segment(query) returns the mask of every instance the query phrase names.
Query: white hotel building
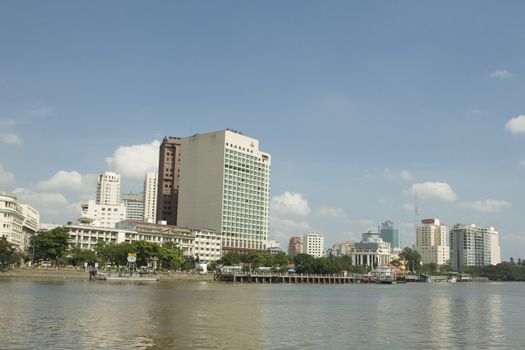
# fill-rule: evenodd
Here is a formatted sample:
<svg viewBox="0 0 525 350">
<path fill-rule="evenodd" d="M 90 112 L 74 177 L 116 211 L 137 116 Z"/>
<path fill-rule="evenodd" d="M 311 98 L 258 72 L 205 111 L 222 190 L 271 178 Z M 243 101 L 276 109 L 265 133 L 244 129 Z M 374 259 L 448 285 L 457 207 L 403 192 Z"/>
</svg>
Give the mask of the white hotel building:
<svg viewBox="0 0 525 350">
<path fill-rule="evenodd" d="M 39 212 L 27 204 L 20 204 L 17 199 L 16 195 L 11 193 L 0 192 L 0 237 L 4 237 L 20 251 L 24 251 L 27 247 L 29 243 L 29 237 L 37 232 L 39 224 Z"/>
<path fill-rule="evenodd" d="M 269 154 L 259 150 L 259 141 L 231 130 L 223 130 L 204 134 L 199 134 L 181 139 L 181 156 L 179 188 L 177 225 L 202 229 L 210 229 L 222 234 L 222 246 L 224 250 L 244 251 L 249 250 L 265 250 L 268 238 L 269 226 L 270 179 L 271 165 L 271 158 Z"/>
<path fill-rule="evenodd" d="M 303 235 L 303 247 L 304 253 L 312 256 L 318 258 L 324 256 L 324 236 L 320 234 L 314 233 L 308 233 Z"/>
<path fill-rule="evenodd" d="M 433 263 L 439 266 L 445 265 L 450 260 L 450 249 L 447 243 L 447 227 L 437 219 L 423 219 L 416 230 L 416 245 L 415 249 L 421 254 L 421 263 L 426 264 Z"/>
</svg>

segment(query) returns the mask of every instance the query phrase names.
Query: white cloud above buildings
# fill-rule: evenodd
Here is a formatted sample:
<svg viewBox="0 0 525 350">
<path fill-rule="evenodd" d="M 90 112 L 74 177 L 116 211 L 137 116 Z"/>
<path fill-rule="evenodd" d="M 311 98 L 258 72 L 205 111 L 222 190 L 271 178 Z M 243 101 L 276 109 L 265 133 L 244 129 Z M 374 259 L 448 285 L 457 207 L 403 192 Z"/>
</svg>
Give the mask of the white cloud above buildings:
<svg viewBox="0 0 525 350">
<path fill-rule="evenodd" d="M 409 171 L 405 170 L 402 170 L 399 175 L 400 175 L 401 179 L 405 180 L 406 181 L 410 181 L 414 180 L 412 175 L 411 175 Z"/>
<path fill-rule="evenodd" d="M 413 181 L 414 179 L 412 175 L 408 170 L 404 169 L 398 172 L 390 169 L 385 169 L 383 173 L 385 178 L 392 180 L 401 179 L 405 181 Z"/>
<path fill-rule="evenodd" d="M 0 142 L 7 144 L 14 145 L 20 145 L 23 143 L 22 139 L 18 136 L 14 134 L 0 134 Z"/>
<path fill-rule="evenodd" d="M 325 206 L 319 208 L 316 212 L 318 216 L 325 218 L 344 218 L 347 216 L 342 208 L 337 208 Z"/>
<path fill-rule="evenodd" d="M 427 200 L 438 200 L 451 202 L 456 200 L 458 196 L 452 189 L 448 183 L 444 182 L 426 182 L 422 183 L 417 183 L 412 185 L 411 189 L 404 193 L 413 195 L 416 194 L 418 199 Z"/>
<path fill-rule="evenodd" d="M 524 133 L 525 133 L 525 115 L 520 115 L 516 117 L 509 120 L 506 124 L 505 128 L 513 134 Z"/>
<path fill-rule="evenodd" d="M 158 165 L 160 141 L 155 140 L 149 144 L 142 144 L 127 146 L 122 146 L 117 149 L 112 156 L 106 158 L 106 163 L 111 170 L 121 174 L 124 177 L 136 179 L 143 179 L 146 173 L 152 171 L 158 171 Z"/>
<path fill-rule="evenodd" d="M 54 192 L 37 192 L 27 188 L 16 188 L 13 191 L 20 203 L 27 203 L 39 211 L 40 215 L 47 215 L 51 217 L 55 217 L 61 221 L 64 216 L 68 216 L 72 221 L 80 216 L 80 208 L 78 204 L 71 204 L 63 194 Z"/>
<path fill-rule="evenodd" d="M 15 183 L 15 178 L 13 174 L 5 169 L 1 163 L 0 165 L 0 187 L 2 188 L 6 188 L 14 185 Z"/>
<path fill-rule="evenodd" d="M 279 216 L 285 216 L 289 215 L 298 216 L 307 216 L 311 210 L 309 206 L 308 201 L 302 197 L 301 193 L 292 193 L 287 191 L 282 194 L 271 199 L 271 212 Z"/>
<path fill-rule="evenodd" d="M 60 170 L 49 179 L 47 180 L 41 181 L 36 184 L 35 189 L 43 191 L 71 192 L 77 194 L 84 194 L 88 195 L 96 190 L 96 182 L 97 174 L 89 174 L 83 175 L 76 171 L 68 171 Z"/>
<path fill-rule="evenodd" d="M 467 202 L 462 202 L 458 204 L 463 207 L 472 209 L 476 211 L 487 213 L 494 213 L 499 212 L 507 208 L 511 207 L 511 203 L 505 201 L 489 199 L 484 199 L 486 200 L 482 200 Z"/>
<path fill-rule="evenodd" d="M 504 69 L 499 69 L 501 70 L 497 70 L 490 74 L 490 78 L 495 79 L 500 79 L 504 80 L 505 79 L 509 79 L 513 78 L 513 74 L 511 74 L 508 70 Z"/>
</svg>

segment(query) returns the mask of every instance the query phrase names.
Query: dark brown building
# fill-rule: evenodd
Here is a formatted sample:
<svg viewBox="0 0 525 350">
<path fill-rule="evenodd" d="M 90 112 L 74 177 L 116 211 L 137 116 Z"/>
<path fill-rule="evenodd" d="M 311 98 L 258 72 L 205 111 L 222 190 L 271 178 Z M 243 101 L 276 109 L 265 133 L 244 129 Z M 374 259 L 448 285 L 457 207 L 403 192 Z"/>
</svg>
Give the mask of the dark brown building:
<svg viewBox="0 0 525 350">
<path fill-rule="evenodd" d="M 157 209 L 157 221 L 166 221 L 168 225 L 177 225 L 177 211 L 179 184 L 180 163 L 181 145 L 181 138 L 177 137 L 170 137 L 166 136 L 163 141 L 160 147 L 159 159 L 158 178 Z"/>
</svg>

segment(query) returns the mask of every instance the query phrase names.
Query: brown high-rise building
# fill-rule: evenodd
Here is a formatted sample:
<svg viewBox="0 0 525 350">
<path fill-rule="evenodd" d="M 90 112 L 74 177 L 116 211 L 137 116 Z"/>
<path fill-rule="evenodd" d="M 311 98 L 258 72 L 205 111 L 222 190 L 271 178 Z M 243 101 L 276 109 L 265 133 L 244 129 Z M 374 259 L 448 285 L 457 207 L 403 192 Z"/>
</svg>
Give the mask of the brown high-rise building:
<svg viewBox="0 0 525 350">
<path fill-rule="evenodd" d="M 292 236 L 289 241 L 288 252 L 288 256 L 293 258 L 294 257 L 298 254 L 302 253 L 302 247 L 301 238 L 298 236 Z"/>
<path fill-rule="evenodd" d="M 164 138 L 160 148 L 159 158 L 158 179 L 157 206 L 157 221 L 165 221 L 170 225 L 177 225 L 177 213 L 179 182 L 180 164 L 181 144 L 181 139 L 178 137 L 167 137 Z"/>
</svg>

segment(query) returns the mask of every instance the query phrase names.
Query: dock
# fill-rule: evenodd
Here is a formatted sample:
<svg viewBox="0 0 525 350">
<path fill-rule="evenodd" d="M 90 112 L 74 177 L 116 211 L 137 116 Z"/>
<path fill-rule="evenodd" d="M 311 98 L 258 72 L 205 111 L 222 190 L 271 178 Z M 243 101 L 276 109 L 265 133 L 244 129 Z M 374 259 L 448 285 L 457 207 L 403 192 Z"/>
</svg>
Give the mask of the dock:
<svg viewBox="0 0 525 350">
<path fill-rule="evenodd" d="M 310 274 L 290 274 L 268 273 L 248 273 L 239 272 L 237 273 L 216 273 L 214 276 L 214 280 L 234 283 L 256 283 L 264 284 L 275 283 L 298 284 L 349 284 L 354 283 L 354 277 L 351 275 L 342 275 L 336 274 L 332 275 Z"/>
</svg>

